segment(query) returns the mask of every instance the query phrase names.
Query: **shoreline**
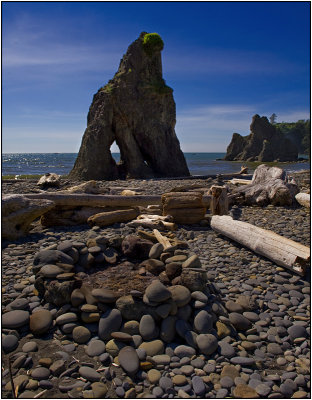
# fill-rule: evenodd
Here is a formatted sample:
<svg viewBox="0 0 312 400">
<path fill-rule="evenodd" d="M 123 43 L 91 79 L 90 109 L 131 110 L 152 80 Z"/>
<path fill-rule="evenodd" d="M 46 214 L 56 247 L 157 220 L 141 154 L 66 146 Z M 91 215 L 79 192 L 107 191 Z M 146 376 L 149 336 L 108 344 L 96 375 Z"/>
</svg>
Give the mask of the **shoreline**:
<svg viewBox="0 0 312 400">
<path fill-rule="evenodd" d="M 252 395 L 264 398 L 310 397 L 310 361 L 309 357 L 310 301 L 310 281 L 309 270 L 304 278 L 295 275 L 238 244 L 219 235 L 208 226 L 194 225 L 179 225 L 174 234 L 177 239 L 187 243 L 190 252 L 198 255 L 200 262 L 216 292 L 212 297 L 217 298 L 226 313 L 236 312 L 233 307 L 242 296 L 254 305 L 243 313 L 251 318 L 252 326 L 236 335 L 229 331 L 223 336 L 218 337 L 219 344 L 218 351 L 206 356 L 197 349 L 195 355 L 178 353 L 177 346 L 188 346 L 179 336 L 173 344 L 165 344 L 164 354 L 145 358 L 141 353 L 142 368 L 133 380 L 116 363 L 116 359 L 110 353 L 108 342 L 103 353 L 93 356 L 88 355 L 90 342 L 77 344 L 70 333 L 65 333 L 56 324 L 43 336 L 34 335 L 26 327 L 18 329 L 18 333 L 11 329 L 3 329 L 6 336 L 18 335 L 18 346 L 2 358 L 3 368 L 3 398 L 10 398 L 8 364 L 8 355 L 16 354 L 13 370 L 13 378 L 27 375 L 25 371 L 30 370 L 30 376 L 20 391 L 32 397 L 47 389 L 41 398 L 81 398 L 92 394 L 97 386 L 102 398 L 124 398 L 131 395 L 136 398 L 167 398 L 169 394 L 182 398 L 187 394 L 195 398 L 218 398 L 243 396 L 246 390 Z M 12 242 L 3 242 L 2 267 L 2 311 L 8 311 L 12 302 L 18 300 L 23 302 L 26 310 L 47 309 L 56 317 L 67 312 L 78 313 L 77 309 L 70 304 L 62 309 L 51 304 L 47 307 L 38 295 L 33 292 L 35 279 L 32 264 L 36 253 L 42 249 L 53 248 L 67 241 L 85 243 L 92 238 L 100 236 L 105 237 L 123 236 L 136 231 L 125 224 L 118 224 L 104 228 L 90 228 L 86 225 L 44 228 L 36 223 L 28 236 Z M 310 245 L 310 210 L 299 206 L 289 207 L 266 207 L 253 207 L 241 207 L 239 219 L 267 229 L 308 246 Z M 100 181 L 100 187 L 118 193 L 123 189 L 134 188 L 143 192 L 156 194 L 187 184 L 212 185 L 216 180 L 191 179 L 175 180 L 169 179 L 162 180 Z M 2 182 L 3 194 L 37 191 L 36 181 L 26 181 Z M 57 362 L 63 371 L 59 375 L 53 367 L 48 378 L 36 378 L 35 371 L 42 367 L 49 370 L 47 358 L 50 364 Z M 310 170 L 294 174 L 301 190 L 310 190 Z M 101 380 L 98 384 L 81 375 L 83 366 L 98 372 Z M 97 340 L 97 332 L 94 325 L 81 323 L 91 331 L 91 339 Z M 210 310 L 213 315 L 227 328 L 225 313 L 219 315 Z M 79 183 L 61 179 L 61 190 Z M 26 346 L 34 345 L 32 352 L 25 352 Z M 31 359 L 32 363 L 25 367 L 24 362 Z M 143 363 L 149 366 L 150 370 L 143 370 Z M 151 369 L 158 378 L 153 380 Z M 67 386 L 66 392 L 59 389 Z M 254 359 L 253 364 L 246 360 Z"/>
</svg>

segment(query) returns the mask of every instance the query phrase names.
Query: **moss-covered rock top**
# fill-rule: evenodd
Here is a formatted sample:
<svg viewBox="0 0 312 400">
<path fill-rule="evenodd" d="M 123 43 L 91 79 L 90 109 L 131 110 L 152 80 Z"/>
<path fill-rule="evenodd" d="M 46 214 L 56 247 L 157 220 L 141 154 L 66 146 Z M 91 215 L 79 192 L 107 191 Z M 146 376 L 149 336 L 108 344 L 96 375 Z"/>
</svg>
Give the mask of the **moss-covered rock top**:
<svg viewBox="0 0 312 400">
<path fill-rule="evenodd" d="M 148 55 L 152 55 L 156 52 L 163 50 L 164 46 L 164 43 L 162 39 L 158 33 L 149 33 L 144 35 L 143 40 L 143 46 L 144 50 Z"/>
</svg>

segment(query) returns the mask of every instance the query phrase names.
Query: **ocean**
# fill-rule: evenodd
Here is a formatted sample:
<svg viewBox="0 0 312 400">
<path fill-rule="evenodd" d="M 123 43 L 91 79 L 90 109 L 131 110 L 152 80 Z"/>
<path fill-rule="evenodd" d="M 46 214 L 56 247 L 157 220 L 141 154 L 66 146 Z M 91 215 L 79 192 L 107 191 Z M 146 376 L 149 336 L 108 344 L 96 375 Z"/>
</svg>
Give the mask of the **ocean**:
<svg viewBox="0 0 312 400">
<path fill-rule="evenodd" d="M 5 153 L 2 156 L 2 175 L 43 175 L 44 173 L 51 172 L 61 175 L 68 175 L 73 166 L 78 153 L 11 153 L 13 154 Z M 254 163 L 233 162 L 221 160 L 225 155 L 225 153 L 199 153 L 184 153 L 187 164 L 190 171 L 191 175 L 202 175 L 227 174 L 238 172 L 243 164 L 248 166 L 250 173 L 254 170 L 258 164 Z M 294 171 L 306 169 L 310 169 L 310 164 L 307 162 L 299 162 L 295 163 L 283 163 L 278 165 L 289 171 Z M 112 153 L 114 159 L 118 162 L 120 158 L 120 153 Z"/>
</svg>

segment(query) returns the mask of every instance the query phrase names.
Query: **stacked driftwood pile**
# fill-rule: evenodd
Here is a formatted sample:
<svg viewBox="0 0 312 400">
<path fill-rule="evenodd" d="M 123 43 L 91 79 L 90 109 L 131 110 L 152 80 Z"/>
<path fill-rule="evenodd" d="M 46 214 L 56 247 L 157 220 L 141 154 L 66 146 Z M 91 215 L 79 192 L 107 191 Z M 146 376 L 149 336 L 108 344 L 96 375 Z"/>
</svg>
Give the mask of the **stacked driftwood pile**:
<svg viewBox="0 0 312 400">
<path fill-rule="evenodd" d="M 192 224 L 199 223 L 204 217 L 206 212 L 207 206 L 206 208 L 203 202 L 203 197 L 202 193 L 194 192 L 170 192 L 162 195 L 161 199 L 163 207 L 163 215 L 171 215 L 176 223 L 185 224 Z"/>
</svg>

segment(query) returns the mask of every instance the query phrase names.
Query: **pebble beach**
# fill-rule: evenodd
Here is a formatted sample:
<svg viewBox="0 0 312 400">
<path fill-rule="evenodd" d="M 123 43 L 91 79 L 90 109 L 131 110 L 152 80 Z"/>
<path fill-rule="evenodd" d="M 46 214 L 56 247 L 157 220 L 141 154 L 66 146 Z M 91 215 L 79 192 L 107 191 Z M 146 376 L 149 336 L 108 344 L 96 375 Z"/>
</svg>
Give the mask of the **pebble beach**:
<svg viewBox="0 0 312 400">
<path fill-rule="evenodd" d="M 181 245 L 166 252 L 154 244 L 146 256 L 145 271 L 139 269 L 137 259 L 126 258 L 120 242 L 127 236 L 136 233 L 136 229 L 122 223 L 103 228 L 82 225 L 43 228 L 37 221 L 28 235 L 14 242 L 4 241 L 2 247 L 2 398 L 13 398 L 11 377 L 18 398 L 291 398 L 310 398 L 310 266 L 304 278 L 290 271 L 213 231 L 207 222 L 195 225 L 179 225 L 172 235 Z M 107 263 L 116 269 L 121 262 L 136 273 L 132 275 L 146 283 L 140 288 L 126 279 L 127 288 L 133 298 L 143 299 L 144 308 L 139 310 L 132 307 L 123 286 L 120 292 L 123 296 L 117 299 L 115 287 L 103 284 L 106 291 L 98 287 L 81 297 L 77 290 L 68 303 L 58 306 L 43 299 L 35 283 L 40 265 L 49 266 L 40 272 L 49 280 L 61 274 L 42 261 L 46 250 L 59 250 L 69 258 L 62 263 L 71 266 L 61 279 L 66 280 L 73 270 L 82 280 L 99 271 L 100 267 L 78 264 L 77 260 L 95 258 L 107 268 Z M 299 206 L 277 207 L 270 205 L 266 207 L 234 207 L 231 211 L 235 218 L 271 231 L 310 247 L 310 209 Z M 201 185 L 208 188 L 218 180 L 210 178 L 206 179 L 139 180 L 100 182 L 104 194 L 119 194 L 122 189 L 136 190 L 139 194 L 161 194 L 183 185 Z M 165 282 L 151 293 L 152 281 L 157 278 L 148 268 L 167 268 L 171 264 L 171 270 L 187 267 L 205 275 L 206 285 L 202 291 L 195 286 L 182 286 L 183 280 L 176 280 L 178 289 L 169 291 Z M 2 194 L 38 192 L 35 181 L 3 180 Z M 302 191 L 310 191 L 310 170 L 292 174 Z M 79 183 L 63 179 L 60 190 L 66 189 Z"/>
</svg>

